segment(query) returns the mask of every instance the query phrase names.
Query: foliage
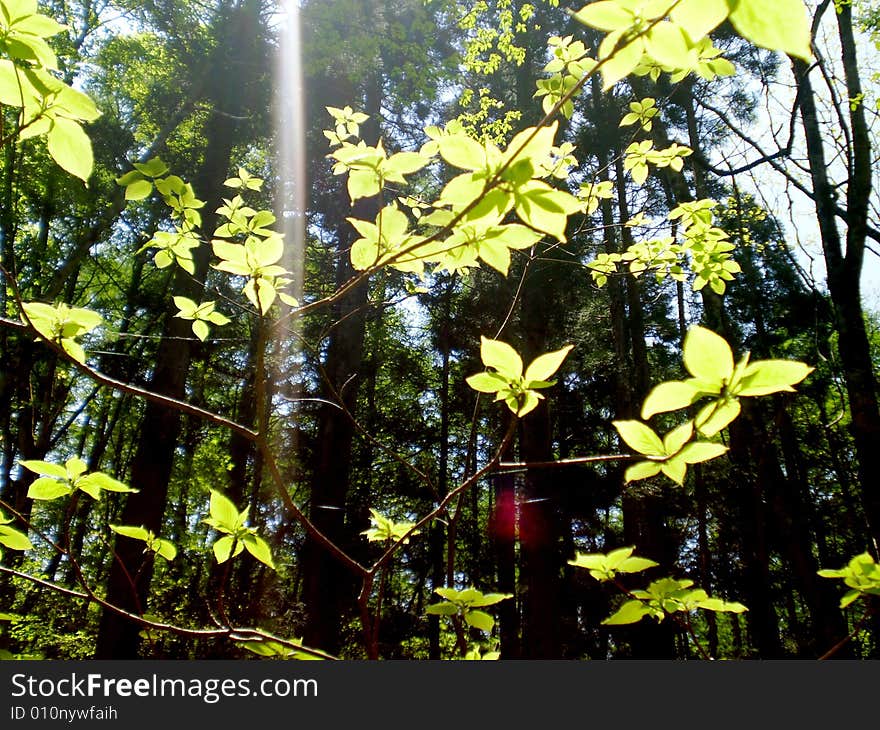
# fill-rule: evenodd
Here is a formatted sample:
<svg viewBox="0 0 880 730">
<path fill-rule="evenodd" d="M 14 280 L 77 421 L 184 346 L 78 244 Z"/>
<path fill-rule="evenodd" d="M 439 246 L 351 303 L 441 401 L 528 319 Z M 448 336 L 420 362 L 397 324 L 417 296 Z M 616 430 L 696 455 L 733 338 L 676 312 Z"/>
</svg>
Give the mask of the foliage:
<svg viewBox="0 0 880 730">
<path fill-rule="evenodd" d="M 213 543 L 212 549 L 218 563 L 223 563 L 245 550 L 262 563 L 270 568 L 275 569 L 270 548 L 263 538 L 257 535 L 256 528 L 246 526 L 250 509 L 249 506 L 240 512 L 229 499 L 216 490 L 212 490 L 210 500 L 210 516 L 203 521 L 224 535 Z"/>
<path fill-rule="evenodd" d="M 840 607 L 844 608 L 860 598 L 867 598 L 880 595 L 880 567 L 869 553 L 863 553 L 852 558 L 844 568 L 838 569 L 822 569 L 818 573 L 821 577 L 842 580 L 850 590 L 841 598 Z"/>
<path fill-rule="evenodd" d="M 481 337 L 481 358 L 485 366 L 493 370 L 467 377 L 468 385 L 479 392 L 494 393 L 496 402 L 503 400 L 511 411 L 521 417 L 532 411 L 543 397 L 537 390 L 552 387 L 556 382 L 549 380 L 557 371 L 574 345 L 569 345 L 560 350 L 541 355 L 529 364 L 524 373 L 522 360 L 513 348 L 506 343 Z"/>
<path fill-rule="evenodd" d="M 145 551 L 154 553 L 169 561 L 174 559 L 177 554 L 177 548 L 172 542 L 158 537 L 151 531 L 143 527 L 134 527 L 128 526 L 110 525 L 110 529 L 117 534 L 137 540 L 145 542 Z"/>
<path fill-rule="evenodd" d="M 490 614 L 477 609 L 493 605 L 513 597 L 511 594 L 488 593 L 484 594 L 473 588 L 458 590 L 451 588 L 438 588 L 434 591 L 445 600 L 427 607 L 425 612 L 431 615 L 436 615 L 460 618 L 467 625 L 490 634 L 495 624 L 494 618 Z"/>
<path fill-rule="evenodd" d="M 689 613 L 698 609 L 720 612 L 740 613 L 747 610 L 742 604 L 711 597 L 702 589 L 691 589 L 694 581 L 687 579 L 675 579 L 668 577 L 651 581 L 646 589 L 632 590 L 622 589 L 630 598 L 619 607 L 615 613 L 602 621 L 603 625 L 619 625 L 635 623 L 648 616 L 660 621 L 670 614 Z M 655 567 L 659 564 L 654 561 L 632 555 L 634 547 L 618 548 L 606 554 L 578 554 L 575 560 L 569 561 L 570 565 L 587 569 L 592 577 L 601 582 L 616 582 L 617 573 L 636 573 Z"/>
<path fill-rule="evenodd" d="M 96 500 L 100 500 L 102 491 L 115 492 L 137 492 L 131 488 L 103 472 L 87 472 L 88 467 L 86 463 L 77 457 L 71 457 L 63 465 L 37 460 L 24 460 L 19 462 L 24 468 L 39 475 L 31 484 L 28 490 L 28 497 L 37 500 L 53 500 L 63 496 L 69 496 L 81 490 Z"/>
</svg>

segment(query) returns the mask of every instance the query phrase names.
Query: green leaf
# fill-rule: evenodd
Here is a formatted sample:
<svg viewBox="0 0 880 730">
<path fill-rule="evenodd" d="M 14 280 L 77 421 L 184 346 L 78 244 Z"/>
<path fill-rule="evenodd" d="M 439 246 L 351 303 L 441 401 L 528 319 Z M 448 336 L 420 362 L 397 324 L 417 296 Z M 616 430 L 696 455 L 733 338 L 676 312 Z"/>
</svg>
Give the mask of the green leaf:
<svg viewBox="0 0 880 730">
<path fill-rule="evenodd" d="M 679 456 L 677 456 L 660 463 L 661 472 L 678 484 L 682 485 L 686 476 L 687 466 L 683 459 Z"/>
<path fill-rule="evenodd" d="M 361 198 L 371 197 L 380 193 L 382 188 L 381 179 L 376 171 L 371 169 L 353 169 L 349 174 L 347 187 L 351 201 L 354 202 Z"/>
<path fill-rule="evenodd" d="M 555 189 L 540 181 L 533 180 L 516 188 L 515 193 L 516 213 L 522 221 L 533 228 L 551 235 L 561 242 L 565 241 L 565 231 L 569 214 L 573 213 L 580 208 L 580 203 L 569 193 Z"/>
<path fill-rule="evenodd" d="M 473 607 L 482 607 L 496 604 L 504 600 L 512 598 L 514 594 L 504 593 L 491 593 L 483 594 L 478 591 L 474 591 L 477 595 L 469 599 L 468 604 Z"/>
<path fill-rule="evenodd" d="M 101 491 L 98 486 L 84 478 L 76 481 L 76 488 L 87 494 L 95 500 L 100 500 L 101 496 Z"/>
<path fill-rule="evenodd" d="M 155 178 L 165 175 L 169 170 L 168 166 L 158 157 L 154 157 L 144 163 L 134 163 L 133 166 L 136 170 L 145 176 Z"/>
<path fill-rule="evenodd" d="M 484 147 L 477 141 L 463 134 L 455 134 L 453 135 L 444 135 L 436 139 L 440 154 L 446 162 L 455 167 L 471 171 L 484 168 L 486 163 L 486 155 Z"/>
<path fill-rule="evenodd" d="M 616 31 L 609 34 L 602 42 L 599 49 L 599 56 L 602 60 L 603 91 L 609 90 L 615 83 L 628 75 L 638 66 L 644 55 L 644 45 L 641 39 L 630 42 L 621 41 L 622 35 L 621 31 Z M 621 47 L 614 48 L 619 42 Z"/>
<path fill-rule="evenodd" d="M 479 629 L 488 633 L 491 632 L 494 625 L 494 618 L 489 614 L 485 612 L 477 610 L 469 610 L 464 615 L 464 619 L 467 624 L 475 628 Z"/>
<path fill-rule="evenodd" d="M 606 568 L 614 570 L 622 563 L 631 556 L 635 549 L 634 545 L 625 547 L 619 548 L 610 551 L 605 557 L 605 564 Z"/>
<path fill-rule="evenodd" d="M 211 517 L 216 523 L 214 526 L 219 529 L 224 528 L 230 532 L 235 531 L 240 525 L 239 519 L 240 514 L 232 501 L 216 490 L 211 490 L 210 505 L 210 513 Z"/>
<path fill-rule="evenodd" d="M 437 588 L 433 591 L 443 598 L 449 601 L 456 602 L 460 601 L 460 592 L 454 588 L 448 587 L 441 587 Z"/>
<path fill-rule="evenodd" d="M 527 390 L 522 394 L 521 401 L 518 405 L 518 408 L 514 405 L 508 402 L 509 407 L 515 412 L 517 416 L 522 417 L 526 415 L 536 408 L 542 396 L 540 396 L 531 390 Z"/>
<path fill-rule="evenodd" d="M 722 455 L 728 451 L 727 447 L 719 443 L 701 442 L 693 442 L 684 446 L 678 457 L 687 464 L 695 464 L 710 460 Z"/>
<path fill-rule="evenodd" d="M 66 479 L 68 475 L 66 470 L 63 466 L 44 461 L 34 460 L 24 460 L 17 462 L 22 466 L 31 471 L 41 475 L 51 476 L 62 479 Z"/>
<path fill-rule="evenodd" d="M 86 472 L 88 467 L 86 463 L 81 459 L 77 457 L 72 457 L 65 462 L 65 468 L 67 473 L 67 477 L 72 480 Z"/>
<path fill-rule="evenodd" d="M 125 199 L 131 201 L 141 200 L 147 197 L 151 194 L 154 185 L 148 180 L 141 179 L 133 182 L 127 185 L 125 191 Z"/>
<path fill-rule="evenodd" d="M 473 389 L 485 393 L 494 393 L 510 386 L 510 381 L 498 374 L 493 372 L 488 372 L 484 373 L 480 373 L 470 376 L 466 380 L 467 384 Z"/>
<path fill-rule="evenodd" d="M 200 320 L 193 321 L 192 328 L 193 333 L 197 336 L 200 341 L 204 341 L 208 335 L 210 331 L 209 327 L 204 321 Z"/>
<path fill-rule="evenodd" d="M 233 545 L 236 544 L 236 555 L 242 550 L 240 543 L 236 543 L 235 539 L 230 534 L 219 539 L 213 544 L 212 548 L 216 559 L 219 565 L 226 562 L 231 556 Z"/>
<path fill-rule="evenodd" d="M 658 563 L 652 560 L 635 556 L 627 558 L 614 569 L 618 572 L 631 573 L 640 572 L 659 565 Z"/>
<path fill-rule="evenodd" d="M 508 145 L 502 159 L 505 163 L 516 154 L 517 163 L 528 162 L 529 164 L 525 169 L 530 167 L 532 171 L 549 157 L 551 153 L 555 136 L 558 129 L 558 122 L 556 121 L 549 125 L 541 128 L 529 127 L 517 133 Z M 533 174 L 529 174 L 526 179 L 531 178 Z"/>
<path fill-rule="evenodd" d="M 729 346 L 723 338 L 708 329 L 698 326 L 693 326 L 688 332 L 685 338 L 683 349 L 684 364 L 688 371 L 696 378 L 707 383 L 722 385 L 729 381 L 734 369 L 733 355 Z"/>
<path fill-rule="evenodd" d="M 22 551 L 33 549 L 33 546 L 26 534 L 4 525 L 0 525 L 0 544 L 10 549 Z"/>
<path fill-rule="evenodd" d="M 733 421 L 739 415 L 741 408 L 739 401 L 734 399 L 723 401 L 715 401 L 704 406 L 698 413 L 694 421 L 697 430 L 702 434 L 708 437 L 714 436 Z"/>
<path fill-rule="evenodd" d="M 47 142 L 49 153 L 58 165 L 71 174 L 85 181 L 90 177 L 93 167 L 93 154 L 90 140 L 80 125 L 75 121 L 63 118 L 56 118 L 47 136 Z"/>
<path fill-rule="evenodd" d="M 444 602 L 427 606 L 425 610 L 426 614 L 435 615 L 442 615 L 449 616 L 457 614 L 459 610 L 455 604 L 450 602 Z"/>
<path fill-rule="evenodd" d="M 672 430 L 664 436 L 663 441 L 665 452 L 670 455 L 674 455 L 678 453 L 684 445 L 693 436 L 693 422 L 689 421 Z"/>
<path fill-rule="evenodd" d="M 655 461 L 642 461 L 631 466 L 626 469 L 624 477 L 626 483 L 652 477 L 660 473 L 661 469 L 661 462 Z"/>
<path fill-rule="evenodd" d="M 509 344 L 481 336 L 481 358 L 484 365 L 494 368 L 501 375 L 509 379 L 519 379 L 523 372 L 523 364 L 519 355 Z"/>
<path fill-rule="evenodd" d="M 177 554 L 177 548 L 171 541 L 163 539 L 157 538 L 158 545 L 154 546 L 157 554 L 169 561 L 174 560 Z"/>
<path fill-rule="evenodd" d="M 263 539 L 256 535 L 250 534 L 242 536 L 241 540 L 248 552 L 256 559 L 274 570 L 276 569 L 272 558 L 270 547 Z"/>
<path fill-rule="evenodd" d="M 548 381 L 556 372 L 573 347 L 573 345 L 567 345 L 561 349 L 541 355 L 531 362 L 525 372 L 524 377 L 525 381 Z"/>
<path fill-rule="evenodd" d="M 111 525 L 109 527 L 113 532 L 123 536 L 142 541 L 148 541 L 151 534 L 145 527 L 122 526 Z"/>
<path fill-rule="evenodd" d="M 48 477 L 40 477 L 33 482 L 30 486 L 27 495 L 28 498 L 39 500 L 52 500 L 62 496 L 70 495 L 71 491 L 67 484 L 58 481 Z"/>
<path fill-rule="evenodd" d="M 773 50 L 781 51 L 809 62 L 812 58 L 810 20 L 802 0 L 774 0 L 770 2 L 763 0 L 738 0 L 728 18 L 741 35 L 756 45 Z"/>
<path fill-rule="evenodd" d="M 600 0 L 602 1 L 589 3 L 574 15 L 575 19 L 584 24 L 603 31 L 627 30 L 634 22 L 633 13 L 625 9 L 618 3 L 608 0 Z"/>
<path fill-rule="evenodd" d="M 728 602 L 718 598 L 713 597 L 709 597 L 698 602 L 699 608 L 716 612 L 721 612 L 742 613 L 748 610 L 743 604 L 736 602 Z"/>
<path fill-rule="evenodd" d="M 687 407 L 696 401 L 700 395 L 700 391 L 693 383 L 682 381 L 672 381 L 659 384 L 652 389 L 643 403 L 641 413 L 642 418 L 646 420 L 659 413 L 672 411 Z"/>
<path fill-rule="evenodd" d="M 601 622 L 604 625 L 622 625 L 636 623 L 646 616 L 650 614 L 651 610 L 642 602 L 638 600 L 629 600 L 622 605 L 615 613 Z"/>
<path fill-rule="evenodd" d="M 48 16 L 36 14 L 30 14 L 17 20 L 14 26 L 15 31 L 21 33 L 25 33 L 42 38 L 50 37 L 63 31 L 67 26 L 62 25 Z"/>
<path fill-rule="evenodd" d="M 646 51 L 660 64 L 674 68 L 689 68 L 691 60 L 688 41 L 681 27 L 676 24 L 666 21 L 661 21 L 654 26 L 645 38 Z"/>
<path fill-rule="evenodd" d="M 680 0 L 670 14 L 672 20 L 685 29 L 691 38 L 696 41 L 713 30 L 724 21 L 730 11 L 729 0 Z"/>
<path fill-rule="evenodd" d="M 625 443 L 633 449 L 642 454 L 659 457 L 665 456 L 666 454 L 662 441 L 656 433 L 646 424 L 633 420 L 613 421 L 614 426 Z"/>
<path fill-rule="evenodd" d="M 102 472 L 94 472 L 77 481 L 78 488 L 83 488 L 82 484 L 94 485 L 97 489 L 115 492 L 137 492 L 138 490 L 132 488 Z"/>
<path fill-rule="evenodd" d="M 813 368 L 801 362 L 784 360 L 763 360 L 753 362 L 747 366 L 737 387 L 736 396 L 760 396 L 782 391 L 793 391 L 792 385 L 800 382 L 812 372 Z"/>
<path fill-rule="evenodd" d="M 575 559 L 567 561 L 569 565 L 576 567 L 584 568 L 590 570 L 604 570 L 606 556 L 600 553 L 596 554 L 577 553 Z"/>
</svg>

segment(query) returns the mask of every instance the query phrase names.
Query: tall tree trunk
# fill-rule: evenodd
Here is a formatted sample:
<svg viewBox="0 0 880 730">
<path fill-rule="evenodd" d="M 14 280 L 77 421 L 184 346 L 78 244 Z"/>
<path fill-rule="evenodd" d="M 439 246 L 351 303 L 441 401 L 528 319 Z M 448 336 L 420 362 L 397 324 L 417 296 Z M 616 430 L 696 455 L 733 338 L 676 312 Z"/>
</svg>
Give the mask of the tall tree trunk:
<svg viewBox="0 0 880 730">
<path fill-rule="evenodd" d="M 318 436 L 311 482 L 310 519 L 327 538 L 340 545 L 346 545 L 346 499 L 350 490 L 351 458 L 355 429 L 350 417 L 334 403 L 338 400 L 349 414 L 355 414 L 363 359 L 368 293 L 368 282 L 365 278 L 334 305 L 331 331 L 324 366 L 324 397 L 330 402 L 320 408 L 318 418 Z M 317 542 L 307 537 L 302 560 L 303 579 L 302 594 L 308 616 L 303 639 L 308 644 L 335 653 L 341 646 L 340 628 L 343 609 L 353 602 L 355 587 L 351 574 Z M 350 261 L 349 250 L 355 239 L 355 231 L 347 221 L 339 221 L 336 234 L 336 286 L 344 285 L 356 273 Z M 364 97 L 364 111 L 371 118 L 362 127 L 362 137 L 371 141 L 379 137 L 380 98 L 378 70 L 374 75 Z M 374 221 L 379 212 L 381 203 L 377 198 L 359 199 L 352 209 L 353 218 Z M 340 190 L 340 209 L 345 210 L 349 203 L 346 191 Z"/>
<path fill-rule="evenodd" d="M 862 103 L 850 105 L 849 117 L 851 142 L 846 200 L 847 208 L 845 247 L 835 219 L 836 191 L 830 180 L 814 93 L 807 65 L 796 59 L 793 63 L 798 86 L 798 101 L 806 140 L 809 166 L 830 294 L 835 310 L 839 354 L 846 386 L 852 420 L 851 428 L 858 461 L 858 471 L 863 505 L 868 523 L 873 552 L 876 556 L 880 547 L 880 410 L 861 298 L 860 282 L 866 242 L 868 208 L 871 189 L 871 147 Z M 850 5 L 843 3 L 836 13 L 848 98 L 861 99 L 861 89 Z"/>
<path fill-rule="evenodd" d="M 229 9 L 221 20 L 221 34 L 214 60 L 214 78 L 209 90 L 215 105 L 205 128 L 205 151 L 202 165 L 193 183 L 198 195 L 209 202 L 203 216 L 203 231 L 209 235 L 216 226 L 217 216 L 212 212 L 214 202 L 222 197 L 233 149 L 239 138 L 239 131 L 253 101 L 248 94 L 249 81 L 259 68 L 256 52 L 259 33 L 260 0 L 248 0 Z M 141 438 L 131 466 L 131 485 L 140 491 L 129 496 L 121 516 L 122 524 L 144 526 L 157 534 L 161 532 L 175 452 L 180 428 L 180 414 L 175 410 L 149 401 L 146 406 L 141 428 Z M 194 353 L 189 323 L 173 316 L 177 309 L 169 306 L 153 373 L 149 385 L 151 390 L 176 399 L 184 398 L 187 373 Z M 143 558 L 142 542 L 119 536 L 115 544 L 116 559 L 112 564 L 108 580 L 107 601 L 129 612 L 142 613 L 146 608 L 152 574 L 151 563 L 142 569 L 134 586 L 131 577 L 138 574 Z M 138 657 L 139 625 L 106 609 L 101 618 L 96 650 L 96 658 L 124 659 Z M 177 268 L 173 286 L 174 293 L 199 301 L 209 262 L 209 248 L 204 244 L 194 251 L 195 272 L 193 277 Z M 229 83 L 231 73 L 241 82 L 235 85 Z"/>
</svg>

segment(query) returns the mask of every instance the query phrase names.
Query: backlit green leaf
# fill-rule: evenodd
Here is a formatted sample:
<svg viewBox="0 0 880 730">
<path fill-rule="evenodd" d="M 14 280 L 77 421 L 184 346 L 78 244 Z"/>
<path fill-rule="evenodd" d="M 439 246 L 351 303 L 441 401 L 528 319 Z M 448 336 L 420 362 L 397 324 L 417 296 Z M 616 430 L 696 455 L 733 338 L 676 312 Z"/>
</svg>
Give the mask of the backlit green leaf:
<svg viewBox="0 0 880 730">
<path fill-rule="evenodd" d="M 467 170 L 477 170 L 485 167 L 486 159 L 485 149 L 480 143 L 464 134 L 455 134 L 453 135 L 443 135 L 437 139 L 440 154 L 446 162 L 455 167 Z"/>
<path fill-rule="evenodd" d="M 810 20 L 802 0 L 774 0 L 770 2 L 763 0 L 739 0 L 733 7 L 729 19 L 739 33 L 748 40 L 757 45 L 768 49 L 781 51 L 808 61 L 812 60 L 811 44 Z"/>
<path fill-rule="evenodd" d="M 622 7 L 619 3 L 608 0 L 602 0 L 598 2 L 590 2 L 574 15 L 575 19 L 588 26 L 605 31 L 625 30 L 634 24 L 634 14 Z"/>
<path fill-rule="evenodd" d="M 449 616 L 457 614 L 459 610 L 457 606 L 449 601 L 431 605 L 426 607 L 425 612 L 431 615 L 442 615 Z"/>
<path fill-rule="evenodd" d="M 525 372 L 524 379 L 527 381 L 548 381 L 556 372 L 573 347 L 573 345 L 567 345 L 559 350 L 543 354 L 531 362 Z"/>
<path fill-rule="evenodd" d="M 644 45 L 641 39 L 629 42 L 621 40 L 622 36 L 621 31 L 616 31 L 609 34 L 600 44 L 599 55 L 603 59 L 601 68 L 603 79 L 603 90 L 607 91 L 618 81 L 625 77 L 635 69 L 644 56 Z"/>
<path fill-rule="evenodd" d="M 641 480 L 655 476 L 661 472 L 661 462 L 655 461 L 642 461 L 628 467 L 625 472 L 624 479 L 626 483 Z"/>
<path fill-rule="evenodd" d="M 616 572 L 631 573 L 640 572 L 656 566 L 659 564 L 652 560 L 645 558 L 634 556 L 628 558 L 619 564 L 616 568 Z"/>
<path fill-rule="evenodd" d="M 674 68 L 686 68 L 690 65 L 691 57 L 688 41 L 681 27 L 676 24 L 666 21 L 661 21 L 652 28 L 646 37 L 645 42 L 647 52 L 659 63 Z"/>
<path fill-rule="evenodd" d="M 736 394 L 740 396 L 759 396 L 782 391 L 794 391 L 791 386 L 802 381 L 814 369 L 801 362 L 784 360 L 763 360 L 753 362 L 747 366 L 739 383 Z"/>
<path fill-rule="evenodd" d="M 40 477 L 33 482 L 30 486 L 27 495 L 28 498 L 40 500 L 52 500 L 62 496 L 68 496 L 71 492 L 70 488 L 65 484 L 49 477 Z"/>
<path fill-rule="evenodd" d="M 263 539 L 256 535 L 250 534 L 242 536 L 241 540 L 246 550 L 256 559 L 274 570 L 275 566 L 272 557 L 270 547 Z"/>
<path fill-rule="evenodd" d="M 686 475 L 687 465 L 680 456 L 676 456 L 661 463 L 661 472 L 679 485 L 683 484 Z"/>
<path fill-rule="evenodd" d="M 690 36 L 692 40 L 696 41 L 719 26 L 730 12 L 730 0 L 680 0 L 670 15 L 673 21 L 684 28 Z"/>
<path fill-rule="evenodd" d="M 722 455 L 727 452 L 728 448 L 722 444 L 707 442 L 693 442 L 684 446 L 678 457 L 683 460 L 686 464 L 694 464 L 704 462 Z"/>
<path fill-rule="evenodd" d="M 663 457 L 666 453 L 662 441 L 656 433 L 648 426 L 641 422 L 633 420 L 612 422 L 625 443 L 637 452 L 650 456 Z"/>
<path fill-rule="evenodd" d="M 494 625 L 494 618 L 489 614 L 485 612 L 477 610 L 469 610 L 464 615 L 465 622 L 469 625 L 473 627 L 489 633 L 492 629 Z"/>
<path fill-rule="evenodd" d="M 151 533 L 144 527 L 125 526 L 110 525 L 111 530 L 116 533 L 136 540 L 147 541 L 149 538 Z"/>
<path fill-rule="evenodd" d="M 131 201 L 141 200 L 149 196 L 153 189 L 153 185 L 149 180 L 140 179 L 142 180 L 137 180 L 127 185 L 125 191 L 125 199 Z"/>
<path fill-rule="evenodd" d="M 39 460 L 23 460 L 18 462 L 22 466 L 31 471 L 41 475 L 51 476 L 63 479 L 67 479 L 67 471 L 65 467 L 61 465 Z"/>
<path fill-rule="evenodd" d="M 237 549 L 236 553 L 240 552 L 241 548 L 240 544 L 235 543 L 235 540 L 232 536 L 228 535 L 217 540 L 212 547 L 217 562 L 222 564 L 228 560 L 231 556 L 233 545 L 236 544 Z"/>
<path fill-rule="evenodd" d="M 47 142 L 49 153 L 58 165 L 71 174 L 85 181 L 90 177 L 93 166 L 93 156 L 91 142 L 82 128 L 77 122 L 63 118 L 57 118 L 47 136 Z"/>
<path fill-rule="evenodd" d="M 177 554 L 177 547 L 171 542 L 164 539 L 157 538 L 158 545 L 154 546 L 156 553 L 168 561 L 174 560 Z"/>
<path fill-rule="evenodd" d="M 136 492 L 137 490 L 130 487 L 118 480 L 102 472 L 95 472 L 82 477 L 76 484 L 82 489 L 82 484 L 86 483 L 92 485 L 101 490 L 117 492 Z"/>
<path fill-rule="evenodd" d="M 664 436 L 663 441 L 665 452 L 670 455 L 677 454 L 685 443 L 690 439 L 693 434 L 693 423 L 689 421 L 672 430 Z"/>
<path fill-rule="evenodd" d="M 481 336 L 481 358 L 484 365 L 494 368 L 501 375 L 509 379 L 517 379 L 521 377 L 523 372 L 523 364 L 519 355 L 509 344 Z"/>
<path fill-rule="evenodd" d="M 672 381 L 659 384 L 653 388 L 643 403 L 641 413 L 642 418 L 646 420 L 656 414 L 680 409 L 689 406 L 699 398 L 701 391 L 692 383 L 680 381 Z"/>
<path fill-rule="evenodd" d="M 487 372 L 485 373 L 479 373 L 466 378 L 467 384 L 476 391 L 487 393 L 493 393 L 509 386 L 509 380 L 496 373 Z"/>
<path fill-rule="evenodd" d="M 740 414 L 741 406 L 737 399 L 721 401 L 715 401 L 703 407 L 698 413 L 694 421 L 697 431 L 708 437 L 714 436 L 733 421 Z"/>
<path fill-rule="evenodd" d="M 684 364 L 690 373 L 696 378 L 704 382 L 721 384 L 729 380 L 733 372 L 734 365 L 732 352 L 726 341 L 718 335 L 707 329 L 699 326 L 695 326 L 690 328 L 685 338 L 683 349 Z"/>
<path fill-rule="evenodd" d="M 210 514 L 212 519 L 216 521 L 217 525 L 225 528 L 230 531 L 234 531 L 239 525 L 239 513 L 233 502 L 216 490 L 211 490 L 210 505 Z"/>
<path fill-rule="evenodd" d="M 19 531 L 4 525 L 0 525 L 0 544 L 10 549 L 14 550 L 23 551 L 33 549 L 33 546 L 27 535 Z"/>
<path fill-rule="evenodd" d="M 601 622 L 604 625 L 622 625 L 636 623 L 646 616 L 650 614 L 651 610 L 642 602 L 638 600 L 631 600 L 626 602 L 613 614 Z"/>
</svg>

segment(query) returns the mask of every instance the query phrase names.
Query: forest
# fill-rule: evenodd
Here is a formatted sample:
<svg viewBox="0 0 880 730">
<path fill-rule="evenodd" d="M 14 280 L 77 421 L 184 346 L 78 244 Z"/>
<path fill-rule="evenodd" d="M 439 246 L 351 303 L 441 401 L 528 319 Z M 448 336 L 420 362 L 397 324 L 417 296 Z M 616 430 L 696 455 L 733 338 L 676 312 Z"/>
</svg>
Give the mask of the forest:
<svg viewBox="0 0 880 730">
<path fill-rule="evenodd" d="M 876 134 L 880 113 L 880 6 L 870 0 L 478 0 L 0 0 L 0 658 L 11 659 L 755 660 L 880 658 L 880 315 L 876 287 L 880 255 Z"/>
</svg>

